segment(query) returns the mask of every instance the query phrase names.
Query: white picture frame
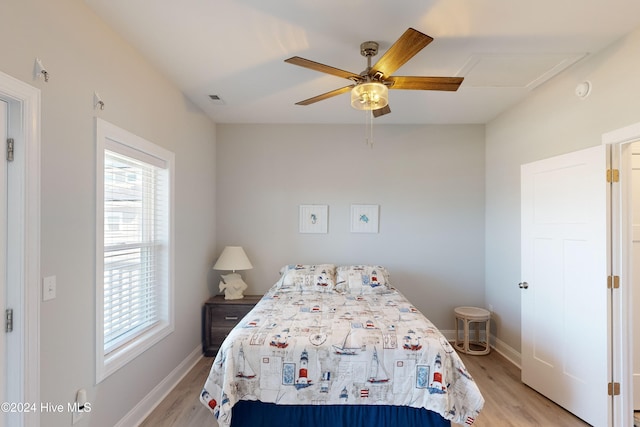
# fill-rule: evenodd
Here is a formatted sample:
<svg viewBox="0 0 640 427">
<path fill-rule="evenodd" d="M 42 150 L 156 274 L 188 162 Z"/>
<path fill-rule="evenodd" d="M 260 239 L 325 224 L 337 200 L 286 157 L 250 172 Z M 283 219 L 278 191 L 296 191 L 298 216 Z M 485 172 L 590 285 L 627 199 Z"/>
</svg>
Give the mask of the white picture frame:
<svg viewBox="0 0 640 427">
<path fill-rule="evenodd" d="M 299 205 L 299 233 L 328 233 L 328 205 L 318 205 L 313 204 L 309 205 Z"/>
<path fill-rule="evenodd" d="M 351 224 L 350 231 L 353 233 L 379 233 L 379 205 L 351 204 Z"/>
</svg>

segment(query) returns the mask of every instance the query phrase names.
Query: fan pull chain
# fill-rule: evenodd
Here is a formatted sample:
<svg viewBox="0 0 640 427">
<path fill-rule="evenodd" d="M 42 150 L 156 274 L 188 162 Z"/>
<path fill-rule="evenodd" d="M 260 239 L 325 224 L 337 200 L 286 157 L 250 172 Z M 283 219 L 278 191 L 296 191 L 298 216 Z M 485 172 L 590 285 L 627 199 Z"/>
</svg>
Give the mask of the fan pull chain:
<svg viewBox="0 0 640 427">
<path fill-rule="evenodd" d="M 365 143 L 371 148 L 373 148 L 373 116 L 372 111 L 369 110 L 365 110 Z"/>
</svg>

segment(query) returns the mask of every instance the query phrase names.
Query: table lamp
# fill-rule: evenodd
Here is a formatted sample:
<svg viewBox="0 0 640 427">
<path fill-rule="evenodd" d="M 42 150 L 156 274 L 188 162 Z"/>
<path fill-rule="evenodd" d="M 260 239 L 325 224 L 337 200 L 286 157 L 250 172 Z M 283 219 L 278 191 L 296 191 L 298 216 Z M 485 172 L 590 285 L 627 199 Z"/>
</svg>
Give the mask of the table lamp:
<svg viewBox="0 0 640 427">
<path fill-rule="evenodd" d="M 226 246 L 217 261 L 213 267 L 214 270 L 231 270 L 232 274 L 221 275 L 222 279 L 219 284 L 219 290 L 225 294 L 225 299 L 239 299 L 243 298 L 243 293 L 248 287 L 236 270 L 243 270 L 252 269 L 253 267 L 241 246 Z"/>
</svg>

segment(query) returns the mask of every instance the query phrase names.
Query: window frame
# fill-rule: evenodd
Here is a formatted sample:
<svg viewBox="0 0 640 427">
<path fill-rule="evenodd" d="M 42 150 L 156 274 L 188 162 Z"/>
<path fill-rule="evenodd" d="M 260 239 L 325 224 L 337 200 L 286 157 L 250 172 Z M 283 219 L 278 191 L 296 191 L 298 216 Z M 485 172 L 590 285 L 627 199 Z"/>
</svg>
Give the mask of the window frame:
<svg viewBox="0 0 640 427">
<path fill-rule="evenodd" d="M 170 334 L 175 328 L 174 307 L 174 177 L 175 157 L 174 153 L 99 118 L 96 118 L 96 281 L 96 303 L 96 385 Z M 166 174 L 166 197 L 167 201 L 166 212 L 167 227 L 166 234 L 166 249 L 163 254 L 166 267 L 165 272 L 166 276 L 161 290 L 163 298 L 159 299 L 160 308 L 158 321 L 130 340 L 105 353 L 104 337 L 104 237 L 105 149 L 150 164 L 162 164 Z"/>
</svg>

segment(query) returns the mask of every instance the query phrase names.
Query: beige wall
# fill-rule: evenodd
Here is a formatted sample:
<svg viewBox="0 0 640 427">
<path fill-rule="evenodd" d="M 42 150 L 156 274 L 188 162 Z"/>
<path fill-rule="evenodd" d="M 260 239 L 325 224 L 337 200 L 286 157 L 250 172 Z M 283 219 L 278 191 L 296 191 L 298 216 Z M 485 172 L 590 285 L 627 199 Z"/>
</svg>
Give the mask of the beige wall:
<svg viewBox="0 0 640 427">
<path fill-rule="evenodd" d="M 486 303 L 494 306 L 498 337 L 514 349 L 520 350 L 520 291 L 516 285 L 525 278 L 520 278 L 520 165 L 537 160 L 600 144 L 602 134 L 640 121 L 640 81 L 637 77 L 640 70 L 640 30 L 637 30 L 600 53 L 586 58 L 553 80 L 535 90 L 526 101 L 509 110 L 487 125 L 486 146 L 486 259 Z M 593 88 L 589 97 L 580 100 L 574 93 L 576 85 L 585 80 L 591 81 Z"/>
<path fill-rule="evenodd" d="M 452 308 L 457 305 L 483 305 L 484 298 L 484 125 L 442 126 L 374 126 L 374 147 L 368 147 L 364 141 L 364 126 L 354 125 L 233 125 L 218 124 L 217 129 L 217 246 L 220 251 L 225 245 L 236 244 L 244 247 L 255 268 L 243 273 L 251 293 L 262 293 L 277 281 L 279 268 L 288 263 L 365 263 L 385 265 L 390 270 L 393 283 L 441 329 L 453 330 Z M 298 210 L 300 204 L 325 204 L 329 206 L 328 234 L 298 234 Z M 350 204 L 380 205 L 380 232 L 376 234 L 350 233 Z"/>
<path fill-rule="evenodd" d="M 76 426 L 113 426 L 201 343 L 201 305 L 208 295 L 207 277 L 215 256 L 215 187 L 215 125 L 184 98 L 178 89 L 101 21 L 79 0 L 9 0 L 2 3 L 0 18 L 0 71 L 41 89 L 42 107 L 41 207 L 42 219 L 41 275 L 57 277 L 57 299 L 41 303 L 41 400 L 61 404 L 74 401 L 78 388 L 86 388 L 93 411 Z M 174 152 L 176 160 L 175 237 L 175 309 L 176 329 L 174 333 L 97 386 L 95 380 L 94 284 L 95 280 L 95 115 Z M 71 426 L 71 413 L 45 414 L 41 418 L 41 426 Z M 35 57 L 40 58 L 50 74 L 49 83 L 33 78 Z M 93 109 L 93 92 L 99 92 L 107 106 L 103 112 Z"/>
</svg>

